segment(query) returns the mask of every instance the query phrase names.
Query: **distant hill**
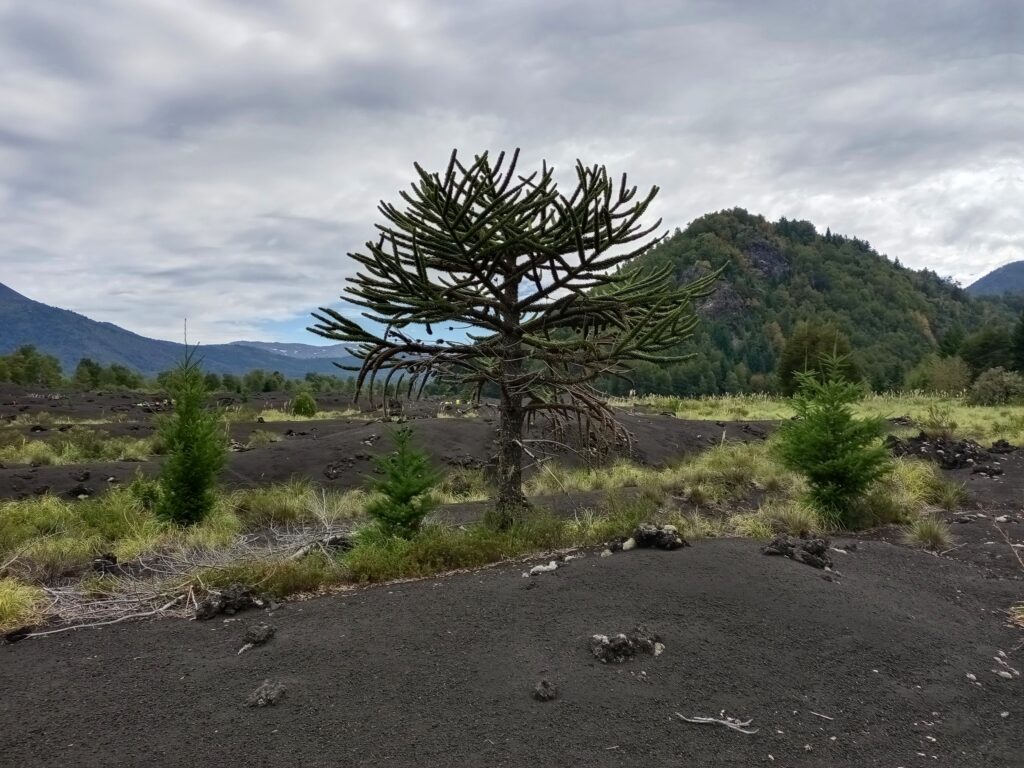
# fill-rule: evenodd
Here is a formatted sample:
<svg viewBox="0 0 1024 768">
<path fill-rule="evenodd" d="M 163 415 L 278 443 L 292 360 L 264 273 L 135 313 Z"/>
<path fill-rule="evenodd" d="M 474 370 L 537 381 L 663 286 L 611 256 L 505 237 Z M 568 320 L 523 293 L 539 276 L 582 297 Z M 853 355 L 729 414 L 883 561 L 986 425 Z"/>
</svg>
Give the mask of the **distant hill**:
<svg viewBox="0 0 1024 768">
<path fill-rule="evenodd" d="M 639 259 L 639 264 L 670 264 L 677 281 L 686 282 L 724 264 L 725 270 L 714 293 L 698 305 L 703 320 L 687 350 L 697 353 L 692 360 L 672 366 L 641 366 L 637 372 L 637 390 L 644 392 L 714 393 L 764 389 L 769 383 L 781 347 L 799 321 L 832 322 L 850 337 L 855 360 L 875 389 L 900 386 L 906 373 L 954 327 L 968 333 L 991 324 L 1008 326 L 1016 318 L 1007 301 L 971 297 L 966 291 L 929 270 L 910 270 L 876 252 L 863 240 L 818 231 L 810 222 L 783 219 L 774 223 L 739 208 L 705 215 L 678 231 Z"/>
<path fill-rule="evenodd" d="M 30 344 L 59 359 L 66 374 L 73 372 L 80 358 L 88 357 L 101 364 L 119 363 L 149 376 L 172 368 L 183 356 L 183 344 L 143 337 L 110 323 L 94 321 L 82 315 L 36 302 L 0 283 L 0 354 L 7 354 L 21 346 Z M 301 354 L 294 348 L 308 345 L 263 344 L 258 341 L 231 344 L 203 345 L 199 347 L 203 368 L 210 372 L 242 374 L 252 370 L 278 371 L 289 377 L 301 377 L 310 372 L 346 375 L 333 362 L 351 363 L 353 359 L 338 345 L 318 349 L 332 350 L 336 357 L 320 357 L 311 353 Z M 275 353 L 275 348 L 289 348 L 291 353 Z"/>
<path fill-rule="evenodd" d="M 1016 261 L 1002 266 L 987 274 L 966 288 L 967 292 L 973 296 L 979 296 L 1024 295 L 1024 261 Z"/>
</svg>

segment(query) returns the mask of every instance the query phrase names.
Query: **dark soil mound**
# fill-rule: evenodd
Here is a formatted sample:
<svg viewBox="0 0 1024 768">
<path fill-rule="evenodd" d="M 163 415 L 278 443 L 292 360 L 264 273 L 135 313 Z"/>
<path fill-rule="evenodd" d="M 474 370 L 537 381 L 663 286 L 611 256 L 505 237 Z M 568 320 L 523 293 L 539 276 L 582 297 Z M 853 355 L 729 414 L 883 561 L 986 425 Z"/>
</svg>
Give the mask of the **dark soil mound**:
<svg viewBox="0 0 1024 768">
<path fill-rule="evenodd" d="M 992 459 L 992 454 L 974 441 L 966 439 L 959 440 L 942 437 L 930 438 L 922 431 L 918 436 L 904 439 L 891 435 L 886 438 L 885 445 L 894 456 L 915 456 L 933 461 L 944 469 L 960 469 L 984 464 Z"/>
</svg>

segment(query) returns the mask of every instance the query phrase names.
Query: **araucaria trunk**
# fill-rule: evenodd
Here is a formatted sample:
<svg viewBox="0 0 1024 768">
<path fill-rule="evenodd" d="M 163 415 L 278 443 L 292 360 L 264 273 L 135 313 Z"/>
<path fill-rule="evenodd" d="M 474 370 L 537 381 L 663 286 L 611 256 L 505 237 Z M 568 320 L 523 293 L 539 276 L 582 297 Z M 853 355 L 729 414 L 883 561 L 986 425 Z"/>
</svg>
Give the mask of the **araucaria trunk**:
<svg viewBox="0 0 1024 768">
<path fill-rule="evenodd" d="M 500 527 L 507 528 L 518 520 L 527 507 L 527 501 L 522 489 L 522 463 L 523 455 L 522 434 L 526 412 L 523 406 L 523 395 L 519 388 L 519 378 L 524 370 L 523 351 L 521 344 L 509 343 L 503 351 L 504 355 L 500 362 L 502 383 L 499 422 L 496 438 L 497 448 L 497 496 L 495 502 L 495 518 Z"/>
<path fill-rule="evenodd" d="M 523 452 L 521 440 L 525 413 L 522 407 L 521 396 L 508 398 L 503 396 L 500 408 L 500 418 L 497 433 L 497 496 L 495 504 L 496 521 L 502 529 L 511 526 L 520 516 L 527 506 L 527 501 L 522 489 L 522 462 Z"/>
</svg>

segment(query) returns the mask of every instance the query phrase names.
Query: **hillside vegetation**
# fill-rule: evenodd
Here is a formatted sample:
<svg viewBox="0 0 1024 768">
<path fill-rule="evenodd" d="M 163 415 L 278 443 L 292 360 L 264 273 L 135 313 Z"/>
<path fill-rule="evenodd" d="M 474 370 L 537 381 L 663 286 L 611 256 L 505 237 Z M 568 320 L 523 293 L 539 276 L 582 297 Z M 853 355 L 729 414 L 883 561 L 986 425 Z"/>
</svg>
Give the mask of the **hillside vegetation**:
<svg viewBox="0 0 1024 768">
<path fill-rule="evenodd" d="M 778 356 L 798 323 L 832 324 L 849 338 L 855 363 L 873 389 L 882 390 L 901 387 L 909 371 L 928 353 L 937 350 L 944 336 L 968 334 L 990 325 L 1010 327 L 1016 315 L 1005 301 L 971 298 L 963 289 L 931 272 L 908 269 L 878 253 L 862 240 L 817 231 L 810 222 L 781 220 L 774 223 L 738 208 L 702 216 L 639 259 L 644 266 L 672 265 L 675 278 L 683 283 L 719 267 L 725 268 L 714 292 L 698 305 L 702 321 L 685 351 L 696 353 L 692 360 L 670 366 L 639 366 L 634 385 L 640 393 L 704 394 L 772 390 Z M 630 388 L 628 383 L 610 383 L 610 388 L 619 394 Z"/>
</svg>

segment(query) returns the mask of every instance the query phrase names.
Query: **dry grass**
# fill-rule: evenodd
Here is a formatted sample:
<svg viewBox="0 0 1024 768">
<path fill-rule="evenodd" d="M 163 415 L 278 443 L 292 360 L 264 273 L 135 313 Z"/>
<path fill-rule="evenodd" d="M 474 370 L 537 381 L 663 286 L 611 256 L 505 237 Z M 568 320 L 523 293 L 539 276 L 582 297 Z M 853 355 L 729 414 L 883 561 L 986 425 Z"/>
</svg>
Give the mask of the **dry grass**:
<svg viewBox="0 0 1024 768">
<path fill-rule="evenodd" d="M 317 487 L 308 478 L 294 478 L 288 482 L 237 491 L 229 495 L 228 500 L 235 513 L 247 529 L 301 522 L 334 522 L 361 517 L 370 495 L 360 489 L 345 491 L 326 491 Z"/>
<path fill-rule="evenodd" d="M 912 521 L 905 531 L 904 538 L 907 543 L 913 546 L 919 546 L 932 551 L 943 551 L 949 548 L 952 540 L 952 535 L 949 527 L 945 522 L 930 515 L 924 515 Z"/>
<path fill-rule="evenodd" d="M 1024 628 L 1024 603 L 1011 606 L 1009 613 L 1012 622 L 1021 627 Z"/>
<path fill-rule="evenodd" d="M 0 632 L 10 631 L 22 626 L 36 624 L 42 619 L 46 602 L 45 593 L 39 588 L 12 578 L 0 578 Z"/>
<path fill-rule="evenodd" d="M 236 421 L 255 422 L 261 417 L 265 423 L 277 422 L 297 422 L 369 418 L 373 418 L 372 414 L 367 414 L 357 409 L 331 410 L 319 411 L 312 416 L 303 416 L 295 414 L 285 407 L 284 409 L 265 409 L 257 411 L 245 409 L 233 410 L 225 414 L 226 421 Z"/>
<path fill-rule="evenodd" d="M 804 485 L 798 476 L 786 470 L 772 458 L 767 445 L 762 443 L 739 444 L 729 443 L 717 446 L 705 452 L 664 469 L 643 467 L 627 462 L 619 462 L 609 467 L 573 469 L 548 464 L 527 483 L 527 493 L 533 495 L 563 492 L 605 490 L 632 487 L 679 495 L 695 503 L 720 503 L 744 498 L 752 491 L 761 491 L 769 495 L 786 496 L 800 491 Z"/>
<path fill-rule="evenodd" d="M 952 432 L 982 442 L 1004 439 L 1016 444 L 1024 443 L 1024 405 L 988 406 L 971 406 L 963 396 L 941 396 L 915 392 L 870 394 L 856 408 L 858 415 L 878 416 L 883 418 L 910 417 L 919 427 L 936 434 Z M 681 398 L 666 396 L 645 396 L 635 400 L 617 399 L 612 402 L 619 407 L 628 409 L 636 405 L 660 411 L 670 411 L 679 418 L 715 420 L 782 420 L 795 415 L 787 399 L 774 395 L 750 394 L 692 398 Z"/>
<path fill-rule="evenodd" d="M 20 435 L 8 437 L 0 448 L 0 462 L 8 464 L 25 464 L 34 466 L 69 465 L 98 461 L 144 461 L 160 451 L 159 442 L 154 438 L 135 439 L 124 437 L 112 437 L 90 430 L 72 430 L 61 437 L 48 440 L 31 439 Z"/>
<path fill-rule="evenodd" d="M 769 523 L 773 531 L 786 533 L 793 536 L 804 537 L 817 535 L 823 531 L 823 526 L 821 518 L 811 506 L 800 500 L 784 502 L 770 502 L 762 506 L 759 511 Z"/>
<path fill-rule="evenodd" d="M 252 449 L 265 447 L 274 443 L 282 441 L 283 437 L 279 434 L 267 430 L 257 429 L 251 433 L 245 447 Z"/>
</svg>

